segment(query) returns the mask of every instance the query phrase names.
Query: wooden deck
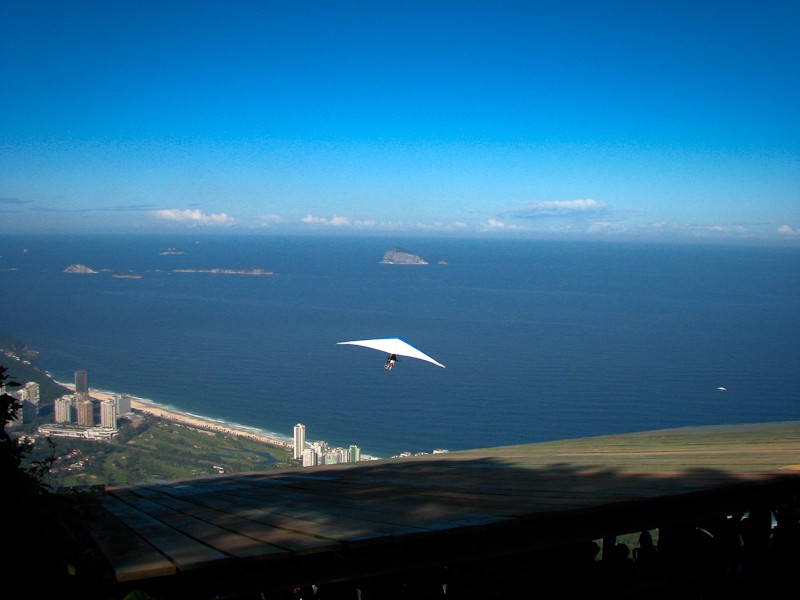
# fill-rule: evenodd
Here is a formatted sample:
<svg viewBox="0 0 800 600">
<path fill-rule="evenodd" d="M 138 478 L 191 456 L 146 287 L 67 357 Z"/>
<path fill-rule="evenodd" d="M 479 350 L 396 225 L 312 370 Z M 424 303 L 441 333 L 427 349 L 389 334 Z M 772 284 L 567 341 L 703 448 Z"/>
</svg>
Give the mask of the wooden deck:
<svg viewBox="0 0 800 600">
<path fill-rule="evenodd" d="M 363 578 L 491 559 L 678 524 L 699 522 L 724 515 L 797 504 L 800 496 L 800 422 L 761 425 L 690 428 L 429 455 L 407 458 L 249 474 L 231 475 L 112 488 L 103 499 L 104 512 L 95 523 L 93 535 L 113 568 L 117 581 L 135 586 L 174 581 L 219 587 L 219 594 Z"/>
</svg>

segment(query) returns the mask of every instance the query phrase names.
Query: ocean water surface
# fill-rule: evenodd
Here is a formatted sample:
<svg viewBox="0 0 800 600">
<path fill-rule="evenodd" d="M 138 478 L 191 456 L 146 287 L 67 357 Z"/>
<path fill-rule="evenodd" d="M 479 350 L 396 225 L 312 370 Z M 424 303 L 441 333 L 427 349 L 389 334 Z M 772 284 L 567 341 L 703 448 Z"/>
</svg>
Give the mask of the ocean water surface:
<svg viewBox="0 0 800 600">
<path fill-rule="evenodd" d="M 251 427 L 289 438 L 295 422 L 305 423 L 309 440 L 322 439 L 335 446 L 359 445 L 365 454 L 385 457 L 408 451 L 456 450 L 695 425 L 800 420 L 800 248 L 529 241 L 307 237 L 162 236 L 4 237 L 0 242 L 0 329 L 41 353 L 37 365 L 62 381 L 72 381 L 75 370 L 87 370 L 91 388 L 127 393 L 192 413 Z M 390 373 L 383 369 L 385 355 L 369 349 L 335 345 L 338 341 L 400 336 L 446 365 L 446 369 L 403 357 Z M 382 254 L 397 245 L 423 257 L 428 265 L 381 265 Z M 270 276 L 181 273 L 175 269 L 248 269 L 258 267 L 275 272 Z M 64 273 L 66 267 L 77 262 L 100 272 L 88 275 Z M 136 279 L 111 276 L 130 270 L 142 276 Z M 162 254 L 170 247 L 183 253 Z"/>
</svg>

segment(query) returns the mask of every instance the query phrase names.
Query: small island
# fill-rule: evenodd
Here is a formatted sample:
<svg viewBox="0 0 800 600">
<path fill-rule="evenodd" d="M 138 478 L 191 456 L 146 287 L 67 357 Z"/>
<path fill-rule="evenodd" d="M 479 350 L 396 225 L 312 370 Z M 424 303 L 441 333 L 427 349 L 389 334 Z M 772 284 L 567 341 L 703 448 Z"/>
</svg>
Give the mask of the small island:
<svg viewBox="0 0 800 600">
<path fill-rule="evenodd" d="M 128 272 L 117 272 L 111 275 L 115 278 L 130 279 L 140 279 L 143 277 L 138 273 L 130 271 Z"/>
<path fill-rule="evenodd" d="M 399 247 L 395 247 L 387 251 L 380 262 L 380 264 L 404 264 L 424 265 L 429 264 L 419 256 Z"/>
<path fill-rule="evenodd" d="M 159 253 L 161 255 L 181 255 L 185 253 L 175 248 L 168 248 L 168 249 Z"/>
<path fill-rule="evenodd" d="M 92 269 L 82 264 L 73 264 L 64 269 L 64 273 L 83 274 L 96 274 L 99 272 Z"/>
<path fill-rule="evenodd" d="M 258 276 L 265 276 L 274 275 L 273 271 L 267 271 L 260 268 L 235 270 L 214 268 L 215 269 L 173 269 L 172 272 L 189 273 L 200 273 L 223 274 L 245 275 Z"/>
</svg>

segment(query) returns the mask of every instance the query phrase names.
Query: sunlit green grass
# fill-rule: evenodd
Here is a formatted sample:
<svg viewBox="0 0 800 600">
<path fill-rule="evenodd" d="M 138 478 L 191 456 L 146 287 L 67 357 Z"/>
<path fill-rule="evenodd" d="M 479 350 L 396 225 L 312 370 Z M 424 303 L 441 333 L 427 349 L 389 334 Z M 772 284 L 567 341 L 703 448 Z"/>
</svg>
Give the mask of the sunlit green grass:
<svg viewBox="0 0 800 600">
<path fill-rule="evenodd" d="M 177 423 L 152 417 L 146 417 L 133 424 L 125 425 L 115 440 L 108 442 L 55 438 L 56 454 L 59 458 L 47 478 L 52 488 L 100 485 L 117 485 L 159 480 L 173 480 L 212 475 L 268 470 L 287 465 L 290 457 L 288 451 L 270 447 L 255 441 L 216 432 L 206 432 Z M 42 458 L 43 449 L 38 451 L 33 458 Z M 80 454 L 69 456 L 70 451 L 78 449 Z"/>
</svg>

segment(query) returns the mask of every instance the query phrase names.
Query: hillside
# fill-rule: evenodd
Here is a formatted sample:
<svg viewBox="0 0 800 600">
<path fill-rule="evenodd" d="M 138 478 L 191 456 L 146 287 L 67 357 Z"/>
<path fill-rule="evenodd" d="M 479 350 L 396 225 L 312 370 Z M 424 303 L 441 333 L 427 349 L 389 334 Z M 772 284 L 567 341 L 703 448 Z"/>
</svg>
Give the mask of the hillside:
<svg viewBox="0 0 800 600">
<path fill-rule="evenodd" d="M 56 399 L 71 391 L 54 381 L 47 373 L 33 365 L 33 361 L 38 360 L 38 352 L 29 348 L 22 342 L 6 334 L 0 333 L 0 363 L 8 368 L 7 375 L 14 381 L 20 384 L 24 384 L 28 382 L 37 382 L 40 387 L 40 402 L 42 407 L 51 407 Z"/>
</svg>

